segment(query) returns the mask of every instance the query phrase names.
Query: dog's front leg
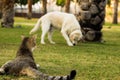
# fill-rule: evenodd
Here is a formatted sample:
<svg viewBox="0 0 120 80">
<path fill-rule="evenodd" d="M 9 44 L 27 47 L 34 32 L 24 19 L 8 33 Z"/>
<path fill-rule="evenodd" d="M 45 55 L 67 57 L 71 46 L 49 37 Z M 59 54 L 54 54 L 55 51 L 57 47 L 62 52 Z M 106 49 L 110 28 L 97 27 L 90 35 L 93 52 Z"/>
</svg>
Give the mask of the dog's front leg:
<svg viewBox="0 0 120 80">
<path fill-rule="evenodd" d="M 67 42 L 67 43 L 69 46 L 73 46 L 73 45 L 70 40 L 66 32 L 67 31 L 61 30 L 61 32 L 63 36 Z"/>
</svg>

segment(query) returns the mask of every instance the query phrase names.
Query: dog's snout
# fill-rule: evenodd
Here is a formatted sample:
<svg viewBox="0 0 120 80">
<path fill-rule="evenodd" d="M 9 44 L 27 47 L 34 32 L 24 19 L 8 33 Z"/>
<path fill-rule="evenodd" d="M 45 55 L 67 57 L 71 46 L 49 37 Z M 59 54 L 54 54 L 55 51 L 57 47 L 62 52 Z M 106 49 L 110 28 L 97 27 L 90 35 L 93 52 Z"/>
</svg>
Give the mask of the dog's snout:
<svg viewBox="0 0 120 80">
<path fill-rule="evenodd" d="M 74 46 L 77 44 L 73 43 Z"/>
</svg>

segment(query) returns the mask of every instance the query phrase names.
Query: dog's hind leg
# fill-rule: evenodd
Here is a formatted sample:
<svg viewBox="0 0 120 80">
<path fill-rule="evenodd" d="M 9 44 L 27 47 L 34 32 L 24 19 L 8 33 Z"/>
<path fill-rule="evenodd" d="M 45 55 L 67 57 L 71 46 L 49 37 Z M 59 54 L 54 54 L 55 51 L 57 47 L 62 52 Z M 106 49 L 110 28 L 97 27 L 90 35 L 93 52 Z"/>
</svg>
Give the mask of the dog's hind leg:
<svg viewBox="0 0 120 80">
<path fill-rule="evenodd" d="M 45 44 L 44 39 L 47 32 L 49 31 L 50 27 L 50 23 L 48 22 L 42 22 L 41 26 L 42 24 L 42 31 L 41 40 L 41 44 Z"/>
<path fill-rule="evenodd" d="M 51 44 L 55 44 L 56 43 L 52 40 L 53 28 L 54 27 L 50 27 L 48 34 L 48 39 Z"/>
</svg>

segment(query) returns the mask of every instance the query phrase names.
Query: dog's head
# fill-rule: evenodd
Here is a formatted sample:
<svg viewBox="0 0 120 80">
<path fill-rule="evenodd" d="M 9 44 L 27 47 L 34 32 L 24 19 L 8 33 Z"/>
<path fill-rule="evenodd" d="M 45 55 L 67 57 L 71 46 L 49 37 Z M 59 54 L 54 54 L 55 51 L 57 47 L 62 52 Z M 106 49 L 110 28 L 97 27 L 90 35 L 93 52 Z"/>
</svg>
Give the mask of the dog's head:
<svg viewBox="0 0 120 80">
<path fill-rule="evenodd" d="M 74 45 L 75 45 L 81 40 L 83 36 L 81 31 L 80 30 L 76 30 L 72 32 L 69 36 L 70 40 L 73 44 Z"/>
</svg>

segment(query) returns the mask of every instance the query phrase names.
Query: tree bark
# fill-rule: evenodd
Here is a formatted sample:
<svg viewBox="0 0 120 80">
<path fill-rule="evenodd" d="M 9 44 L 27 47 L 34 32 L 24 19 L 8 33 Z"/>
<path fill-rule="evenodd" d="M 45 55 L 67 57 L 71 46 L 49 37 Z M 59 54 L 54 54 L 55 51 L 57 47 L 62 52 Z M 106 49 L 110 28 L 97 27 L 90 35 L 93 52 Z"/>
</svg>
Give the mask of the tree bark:
<svg viewBox="0 0 120 80">
<path fill-rule="evenodd" d="M 27 13 L 28 19 L 30 19 L 32 18 L 32 4 L 33 0 L 28 0 L 28 15 Z"/>
<path fill-rule="evenodd" d="M 2 17 L 2 0 L 0 0 L 0 20 Z"/>
<path fill-rule="evenodd" d="M 42 10 L 43 14 L 46 14 L 47 12 L 47 0 L 41 0 L 42 2 Z"/>
<path fill-rule="evenodd" d="M 84 34 L 84 39 L 88 41 L 93 41 L 93 42 L 95 41 L 100 42 L 104 41 L 102 39 L 102 34 L 101 30 L 103 26 L 105 16 L 105 12 L 106 0 L 81 0 L 80 3 L 80 13 L 77 17 L 77 20 L 78 18 L 80 24 L 82 28 L 82 30 Z"/>
<path fill-rule="evenodd" d="M 70 11 L 70 0 L 66 0 L 65 3 L 65 12 L 69 13 Z"/>
<path fill-rule="evenodd" d="M 0 0 L 0 13 L 2 10 L 2 2 L 3 4 L 2 0 Z"/>
<path fill-rule="evenodd" d="M 114 9 L 113 18 L 113 22 L 111 23 L 115 24 L 118 24 L 118 0 L 114 0 Z"/>
<path fill-rule="evenodd" d="M 3 0 L 2 12 L 3 16 L 2 14 L 1 26 L 7 28 L 13 28 L 14 22 L 14 0 Z"/>
</svg>

